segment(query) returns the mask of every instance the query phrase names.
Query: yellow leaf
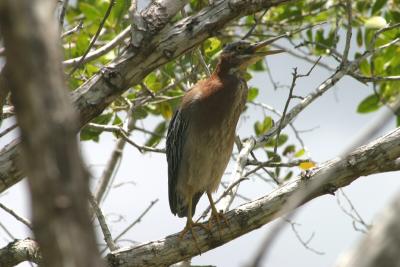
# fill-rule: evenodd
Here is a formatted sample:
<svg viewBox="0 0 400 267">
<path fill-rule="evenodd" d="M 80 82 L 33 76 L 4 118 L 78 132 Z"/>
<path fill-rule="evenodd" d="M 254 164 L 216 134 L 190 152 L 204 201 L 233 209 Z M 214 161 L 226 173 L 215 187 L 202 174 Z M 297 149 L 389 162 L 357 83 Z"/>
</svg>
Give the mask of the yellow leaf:
<svg viewBox="0 0 400 267">
<path fill-rule="evenodd" d="M 387 26 L 387 22 L 386 22 L 385 18 L 378 16 L 374 16 L 365 21 L 365 27 L 368 29 L 379 29 L 383 28 Z"/>
<path fill-rule="evenodd" d="M 303 162 L 299 164 L 299 167 L 304 170 L 307 170 L 312 168 L 316 166 L 315 162 L 311 161 L 306 161 L 308 162 Z"/>
</svg>

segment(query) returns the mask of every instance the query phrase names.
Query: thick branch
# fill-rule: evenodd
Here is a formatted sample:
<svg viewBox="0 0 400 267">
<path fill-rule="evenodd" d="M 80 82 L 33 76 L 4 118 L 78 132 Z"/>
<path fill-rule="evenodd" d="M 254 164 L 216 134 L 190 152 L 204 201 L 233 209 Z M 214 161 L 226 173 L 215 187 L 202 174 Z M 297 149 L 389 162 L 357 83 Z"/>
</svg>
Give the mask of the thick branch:
<svg viewBox="0 0 400 267">
<path fill-rule="evenodd" d="M 306 179 L 300 177 L 295 180 L 285 184 L 268 195 L 252 202 L 247 203 L 231 211 L 226 214 L 230 227 L 223 227 L 221 233 L 221 237 L 219 239 L 218 226 L 213 227 L 211 236 L 201 228 L 195 228 L 199 247 L 203 253 L 204 252 L 224 244 L 259 227 L 291 211 L 282 209 L 285 203 L 292 195 L 306 190 L 312 184 L 317 184 L 318 188 L 304 203 L 324 194 L 332 194 L 336 189 L 348 185 L 359 177 L 382 172 L 398 170 L 398 164 L 393 164 L 400 155 L 400 129 L 396 129 L 390 133 L 365 146 L 359 148 L 345 158 L 337 158 L 326 162 L 319 167 L 315 169 L 311 177 Z M 136 247 L 122 249 L 109 254 L 108 259 L 110 266 L 159 266 L 169 265 L 200 254 L 190 235 L 183 240 L 179 239 L 178 234 L 174 234 L 163 239 L 146 243 Z M 326 183 L 318 184 L 322 178 Z"/>
<path fill-rule="evenodd" d="M 24 240 L 16 240 L 10 243 L 6 246 L 0 249 L 0 266 L 5 267 L 10 267 L 15 266 L 20 263 L 26 261 L 30 261 L 39 264 L 41 260 L 41 256 L 37 242 L 28 238 Z"/>
</svg>

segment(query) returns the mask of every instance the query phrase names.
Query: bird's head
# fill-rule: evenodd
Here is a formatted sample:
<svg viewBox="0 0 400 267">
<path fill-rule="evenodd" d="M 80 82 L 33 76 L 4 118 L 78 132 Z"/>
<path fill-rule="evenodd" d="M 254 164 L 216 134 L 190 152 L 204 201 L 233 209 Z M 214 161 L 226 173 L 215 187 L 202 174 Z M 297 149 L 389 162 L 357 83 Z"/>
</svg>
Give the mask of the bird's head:
<svg viewBox="0 0 400 267">
<path fill-rule="evenodd" d="M 268 55 L 276 54 L 281 53 L 286 51 L 284 50 L 267 50 L 266 46 L 272 42 L 268 40 L 255 43 L 249 43 L 251 42 L 241 40 L 230 44 L 226 45 L 220 55 L 221 63 L 229 67 L 229 69 L 238 70 L 245 70 L 249 66 L 255 63 L 264 57 Z"/>
</svg>

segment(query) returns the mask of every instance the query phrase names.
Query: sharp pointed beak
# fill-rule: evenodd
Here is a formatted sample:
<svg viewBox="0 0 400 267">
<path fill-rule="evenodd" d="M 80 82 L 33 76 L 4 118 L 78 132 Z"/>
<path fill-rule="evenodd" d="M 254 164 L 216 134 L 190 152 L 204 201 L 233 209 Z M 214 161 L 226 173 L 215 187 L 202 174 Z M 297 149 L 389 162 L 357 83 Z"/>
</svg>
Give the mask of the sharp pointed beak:
<svg viewBox="0 0 400 267">
<path fill-rule="evenodd" d="M 260 56 L 264 56 L 276 54 L 282 53 L 287 51 L 282 49 L 270 50 L 265 50 L 264 48 L 271 43 L 276 40 L 266 40 L 264 41 L 258 42 L 253 45 L 253 50 L 255 55 Z"/>
</svg>

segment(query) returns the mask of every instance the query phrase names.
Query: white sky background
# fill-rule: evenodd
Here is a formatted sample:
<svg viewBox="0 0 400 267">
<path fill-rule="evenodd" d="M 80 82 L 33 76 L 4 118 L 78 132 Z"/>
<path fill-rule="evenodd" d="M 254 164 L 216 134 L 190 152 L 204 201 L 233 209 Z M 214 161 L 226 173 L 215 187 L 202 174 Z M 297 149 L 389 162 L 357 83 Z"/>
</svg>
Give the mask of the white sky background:
<svg viewBox="0 0 400 267">
<path fill-rule="evenodd" d="M 182 230 L 187 219 L 175 217 L 169 211 L 167 189 L 167 164 L 164 154 L 150 153 L 143 155 L 130 145 L 126 145 L 122 162 L 114 183 L 134 182 L 112 189 L 102 207 L 108 218 L 113 236 L 117 235 L 127 226 L 155 199 L 160 199 L 141 222 L 128 232 L 124 239 L 142 242 L 159 239 Z M 325 252 L 322 256 L 305 249 L 296 238 L 288 224 L 271 250 L 263 266 L 284 267 L 306 266 L 311 267 L 332 266 L 340 254 L 353 246 L 362 235 L 353 229 L 352 222 L 340 209 L 334 196 L 322 196 L 306 204 L 294 221 L 301 224 L 297 230 L 306 240 L 314 232 L 315 236 L 309 245 L 314 249 Z M 333 158 L 344 150 L 364 128 L 378 116 L 377 112 L 365 115 L 357 114 L 356 107 L 363 98 L 372 93 L 372 89 L 350 78 L 346 77 L 298 116 L 294 124 L 298 130 L 305 130 L 317 127 L 313 131 L 301 134 L 313 160 L 320 162 Z M 344 189 L 365 221 L 372 223 L 374 217 L 398 190 L 400 184 L 397 173 L 389 173 L 360 178 Z M 193 259 L 193 264 L 224 266 L 243 266 L 250 261 L 272 224 L 269 224 L 229 243 Z M 103 134 L 99 144 L 91 142 L 83 143 L 84 158 L 94 177 L 99 177 L 117 141 L 111 134 Z M 299 73 L 306 73 L 311 65 L 284 54 L 269 57 L 269 63 L 275 80 L 282 84 L 290 84 L 292 67 L 298 67 Z M 266 73 L 257 73 L 249 83 L 260 88 L 260 96 L 256 99 L 282 111 L 288 94 L 288 89 L 281 89 L 274 91 Z M 0 202 L 26 217 L 30 217 L 28 195 L 26 182 L 21 182 L 0 196 Z M 326 70 L 318 68 L 308 77 L 298 80 L 294 94 L 304 96 L 330 75 Z M 241 184 L 239 192 L 248 197 L 255 199 L 272 191 L 270 185 L 255 178 Z M 262 119 L 263 115 L 261 109 L 252 107 L 242 116 L 238 129 L 240 136 L 244 137 L 253 133 L 253 124 L 256 119 Z M 26 227 L 0 209 L 0 222 L 8 228 L 16 238 L 23 239 L 30 235 Z M 10 243 L 10 238 L 0 228 L 0 248 Z M 196 219 L 208 203 L 206 197 L 202 198 L 197 208 Z M 151 129 L 158 119 L 150 118 L 142 123 Z M 143 141 L 145 136 L 141 133 L 134 133 L 132 139 L 138 142 Z M 381 131 L 382 135 L 395 127 L 395 119 Z M 290 134 L 289 142 L 296 142 L 291 131 L 287 126 L 283 131 Z M 0 145 L 3 146 L 12 136 L 1 139 Z M 9 120 L 3 123 L 2 129 L 11 124 Z M 113 222 L 120 215 L 124 217 L 121 221 Z M 237 199 L 232 208 L 243 202 Z M 231 164 L 226 171 L 233 170 Z M 291 106 L 299 101 L 294 99 Z M 31 266 L 25 263 L 18 266 Z M 296 175 L 301 171 L 295 169 Z M 217 195 L 224 191 L 219 189 Z M 129 241 L 121 244 L 128 245 Z"/>
</svg>

